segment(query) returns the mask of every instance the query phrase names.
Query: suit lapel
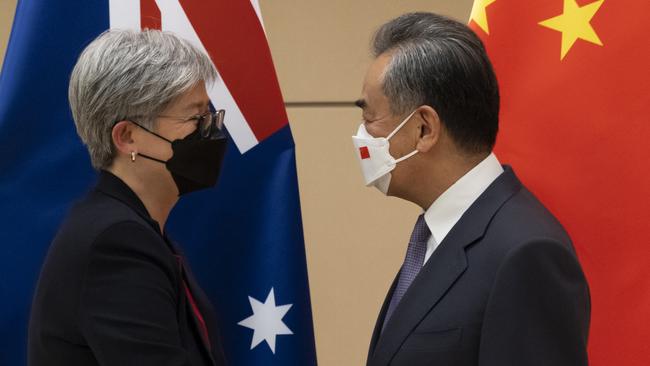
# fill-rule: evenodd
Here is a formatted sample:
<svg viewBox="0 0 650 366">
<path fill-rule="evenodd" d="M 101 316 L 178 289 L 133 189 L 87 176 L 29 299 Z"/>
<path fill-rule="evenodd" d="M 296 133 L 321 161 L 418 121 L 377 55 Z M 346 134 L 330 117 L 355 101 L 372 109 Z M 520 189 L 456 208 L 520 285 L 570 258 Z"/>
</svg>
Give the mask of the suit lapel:
<svg viewBox="0 0 650 366">
<path fill-rule="evenodd" d="M 367 360 L 370 361 L 374 352 L 382 330 L 384 321 L 386 314 L 388 308 L 394 291 L 397 285 L 399 278 L 399 272 L 398 272 L 386 296 L 377 319 L 373 333 L 371 339 L 368 356 Z"/>
<path fill-rule="evenodd" d="M 203 337 L 201 337 L 204 348 L 208 355 L 213 365 L 217 364 L 214 359 L 223 359 L 222 349 L 220 344 L 218 330 L 213 327 L 216 323 L 213 309 L 204 293 L 195 280 L 191 271 L 185 266 L 185 274 L 188 287 L 195 301 L 197 307 L 204 319 L 205 325 L 207 329 L 210 343 L 208 344 Z M 201 332 L 201 326 L 195 314 L 190 309 L 190 314 L 196 331 L 200 334 Z"/>
<path fill-rule="evenodd" d="M 191 293 L 196 305 L 204 319 L 204 321 L 211 341 L 214 330 L 210 326 L 210 321 L 206 317 L 205 306 L 200 302 L 198 294 L 203 294 L 199 287 L 196 284 L 191 272 L 183 262 L 184 262 L 183 256 L 179 246 L 170 240 L 166 240 L 171 247 L 178 264 L 181 278 L 181 282 L 179 290 L 180 296 L 184 299 L 186 315 L 191 319 L 191 323 L 195 331 L 199 336 L 201 340 L 201 345 L 211 365 L 215 365 L 215 361 L 212 354 L 213 345 L 201 336 L 202 332 L 202 328 L 199 320 L 193 310 L 190 298 L 187 295 L 185 291 L 183 281 L 187 286 L 190 293 Z"/>
<path fill-rule="evenodd" d="M 505 165 L 505 170 L 471 206 L 452 229 L 427 262 L 413 282 L 405 294 L 386 325 L 382 334 L 378 335 L 381 330 L 381 325 L 377 324 L 373 335 L 374 349 L 370 356 L 368 364 L 374 366 L 387 365 L 398 351 L 402 344 L 420 322 L 440 300 L 467 268 L 467 262 L 465 248 L 479 239 L 483 236 L 491 219 L 498 210 L 521 186 L 511 169 Z M 381 320 L 386 310 L 382 308 Z M 383 307 L 389 302 L 389 295 Z"/>
<path fill-rule="evenodd" d="M 211 348 L 211 354 L 214 365 L 222 365 L 226 364 L 226 360 L 223 347 L 223 343 L 221 339 L 221 334 L 217 315 L 210 301 L 207 296 L 197 284 L 196 289 L 196 298 L 197 304 L 205 320 L 210 338 Z M 190 272 L 189 277 L 193 276 Z M 191 279 L 192 283 L 195 280 Z"/>
<path fill-rule="evenodd" d="M 464 271 L 467 265 L 464 250 L 455 243 L 448 241 L 445 245 L 441 244 L 414 280 L 385 326 L 383 333 L 379 336 L 370 365 L 387 365 L 403 342 L 421 320 L 440 299 L 448 289 Z"/>
</svg>

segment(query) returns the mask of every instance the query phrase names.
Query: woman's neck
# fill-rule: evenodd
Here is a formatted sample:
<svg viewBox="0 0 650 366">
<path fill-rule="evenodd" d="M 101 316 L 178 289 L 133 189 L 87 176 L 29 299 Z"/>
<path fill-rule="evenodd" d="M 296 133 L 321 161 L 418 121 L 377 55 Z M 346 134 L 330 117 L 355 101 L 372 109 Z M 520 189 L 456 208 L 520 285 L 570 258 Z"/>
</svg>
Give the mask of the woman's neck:
<svg viewBox="0 0 650 366">
<path fill-rule="evenodd" d="M 107 170 L 121 179 L 137 196 L 141 201 L 149 214 L 158 224 L 161 233 L 163 233 L 166 222 L 171 211 L 178 200 L 177 192 L 175 186 L 169 187 L 165 179 L 156 179 L 151 182 L 134 175 L 124 169 L 121 169 L 115 165 L 107 169 Z"/>
</svg>

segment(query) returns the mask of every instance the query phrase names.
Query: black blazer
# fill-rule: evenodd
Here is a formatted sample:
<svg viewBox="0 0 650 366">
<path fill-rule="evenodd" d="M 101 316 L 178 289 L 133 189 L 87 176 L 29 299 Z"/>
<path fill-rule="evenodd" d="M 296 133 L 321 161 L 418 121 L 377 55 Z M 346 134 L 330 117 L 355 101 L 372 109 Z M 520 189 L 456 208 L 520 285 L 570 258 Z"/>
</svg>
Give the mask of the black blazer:
<svg viewBox="0 0 650 366">
<path fill-rule="evenodd" d="M 145 207 L 132 190 L 116 176 L 103 171 L 96 187 L 87 197 L 73 207 L 51 245 L 40 276 L 32 306 L 29 328 L 28 361 L 31 366 L 82 365 L 148 366 L 175 365 L 221 365 L 225 364 L 214 313 L 206 297 L 192 277 L 175 248 L 160 231 L 158 224 L 149 216 Z M 183 275 L 207 326 L 210 342 L 205 341 L 183 286 Z"/>
<path fill-rule="evenodd" d="M 367 366 L 397 365 L 492 366 L 580 366 L 587 365 L 587 342 L 590 314 L 590 301 L 587 283 L 568 236 L 560 224 L 520 182 L 508 166 L 504 171 L 465 213 L 441 243 L 414 280 L 381 333 L 384 318 L 396 281 L 390 289 L 379 316 L 371 342 Z"/>
</svg>

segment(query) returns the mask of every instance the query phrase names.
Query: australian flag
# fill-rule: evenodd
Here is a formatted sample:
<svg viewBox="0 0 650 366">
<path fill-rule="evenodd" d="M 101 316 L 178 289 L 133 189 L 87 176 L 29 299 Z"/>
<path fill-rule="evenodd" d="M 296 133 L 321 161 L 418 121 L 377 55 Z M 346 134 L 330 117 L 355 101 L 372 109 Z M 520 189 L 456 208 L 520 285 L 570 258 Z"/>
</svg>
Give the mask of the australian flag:
<svg viewBox="0 0 650 366">
<path fill-rule="evenodd" d="M 0 365 L 24 365 L 26 361 L 27 326 L 31 301 L 39 271 L 50 242 L 70 205 L 93 186 L 96 174 L 91 168 L 88 155 L 76 133 L 66 97 L 69 76 L 79 54 L 90 41 L 109 28 L 153 28 L 171 31 L 189 40 L 209 54 L 219 72 L 219 81 L 207 91 L 214 106 L 225 109 L 229 144 L 221 178 L 216 188 L 192 194 L 180 200 L 169 219 L 168 234 L 183 246 L 197 278 L 219 313 L 227 357 L 233 365 L 315 365 L 316 358 L 295 161 L 294 144 L 265 35 L 257 0 L 100 0 L 74 1 L 23 0 L 18 3 L 0 80 L 0 307 Z"/>
</svg>

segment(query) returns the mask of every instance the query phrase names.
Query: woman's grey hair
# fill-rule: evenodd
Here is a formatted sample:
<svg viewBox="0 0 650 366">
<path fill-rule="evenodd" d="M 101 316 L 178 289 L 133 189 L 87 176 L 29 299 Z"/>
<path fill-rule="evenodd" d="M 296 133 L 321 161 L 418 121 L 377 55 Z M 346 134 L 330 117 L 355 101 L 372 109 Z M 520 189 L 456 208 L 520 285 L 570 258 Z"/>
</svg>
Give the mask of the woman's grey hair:
<svg viewBox="0 0 650 366">
<path fill-rule="evenodd" d="M 390 55 L 391 59 L 383 74 L 383 90 L 389 101 L 392 114 L 403 115 L 421 105 L 428 105 L 435 109 L 457 146 L 469 153 L 483 153 L 491 150 L 495 142 L 498 128 L 499 94 L 496 77 L 481 40 L 476 35 L 467 25 L 437 14 L 420 12 L 406 14 L 392 20 L 385 24 L 376 32 L 373 43 L 373 53 L 375 57 L 385 54 Z"/>
<path fill-rule="evenodd" d="M 153 129 L 156 116 L 181 95 L 202 81 L 209 84 L 216 80 L 217 73 L 208 55 L 188 42 L 171 33 L 154 30 L 137 31 L 133 30 L 111 30 L 103 33 L 88 45 L 81 54 L 72 72 L 69 88 L 69 101 L 78 134 L 88 149 L 93 167 L 97 169 L 107 168 L 112 163 L 115 153 L 111 135 L 114 124 L 122 120 L 135 120 L 146 128 Z"/>
</svg>

